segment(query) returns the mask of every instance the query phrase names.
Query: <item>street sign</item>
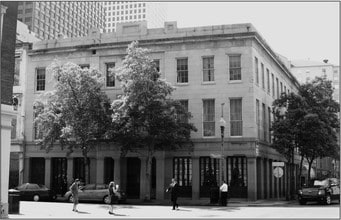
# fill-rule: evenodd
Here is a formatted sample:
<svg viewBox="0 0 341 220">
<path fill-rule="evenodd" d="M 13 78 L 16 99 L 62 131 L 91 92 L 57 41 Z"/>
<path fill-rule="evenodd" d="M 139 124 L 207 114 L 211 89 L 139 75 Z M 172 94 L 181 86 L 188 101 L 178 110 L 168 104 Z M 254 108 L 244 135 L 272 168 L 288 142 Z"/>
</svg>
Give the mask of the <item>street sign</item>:
<svg viewBox="0 0 341 220">
<path fill-rule="evenodd" d="M 272 166 L 280 167 L 284 167 L 284 162 L 272 162 Z"/>
<path fill-rule="evenodd" d="M 273 175 L 277 178 L 281 178 L 283 175 L 283 169 L 280 167 L 276 167 L 273 171 Z"/>
</svg>

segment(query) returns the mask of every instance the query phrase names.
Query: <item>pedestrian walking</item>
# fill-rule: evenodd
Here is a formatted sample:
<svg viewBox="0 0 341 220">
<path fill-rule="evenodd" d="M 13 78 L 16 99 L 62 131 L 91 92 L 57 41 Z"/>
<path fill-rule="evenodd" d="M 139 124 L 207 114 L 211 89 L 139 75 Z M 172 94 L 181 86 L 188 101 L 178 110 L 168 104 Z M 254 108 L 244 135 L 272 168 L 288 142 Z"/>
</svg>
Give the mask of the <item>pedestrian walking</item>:
<svg viewBox="0 0 341 220">
<path fill-rule="evenodd" d="M 115 202 L 117 197 L 116 196 L 117 191 L 118 189 L 118 185 L 116 185 L 114 181 L 111 181 L 109 184 L 109 196 L 110 200 L 109 209 L 109 214 L 114 214 L 113 211 L 113 206 Z"/>
<path fill-rule="evenodd" d="M 221 199 L 221 204 L 222 206 L 226 206 L 227 204 L 228 187 L 228 186 L 225 180 L 223 180 L 221 187 L 220 185 Z"/>
<path fill-rule="evenodd" d="M 179 192 L 179 186 L 175 178 L 172 178 L 172 182 L 171 183 L 167 189 L 166 192 L 170 192 L 171 194 L 171 199 L 173 207 L 172 211 L 173 209 L 174 211 L 176 206 L 177 210 L 179 205 L 177 204 L 177 200 Z"/>
<path fill-rule="evenodd" d="M 71 186 L 69 187 L 71 188 L 69 188 L 72 194 L 73 200 L 73 210 L 71 211 L 78 212 L 77 207 L 77 206 L 79 202 L 78 196 L 78 192 L 80 181 L 79 179 L 75 179 L 75 180 Z"/>
</svg>

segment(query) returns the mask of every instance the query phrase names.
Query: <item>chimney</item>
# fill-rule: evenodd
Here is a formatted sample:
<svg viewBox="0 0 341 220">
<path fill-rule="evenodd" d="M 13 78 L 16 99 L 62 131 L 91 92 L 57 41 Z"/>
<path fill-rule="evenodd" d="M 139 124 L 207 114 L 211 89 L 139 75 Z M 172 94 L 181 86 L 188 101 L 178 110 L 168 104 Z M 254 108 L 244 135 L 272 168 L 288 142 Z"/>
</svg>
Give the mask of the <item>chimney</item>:
<svg viewBox="0 0 341 220">
<path fill-rule="evenodd" d="M 328 63 L 328 59 L 324 59 L 323 62 L 327 64 Z"/>
</svg>

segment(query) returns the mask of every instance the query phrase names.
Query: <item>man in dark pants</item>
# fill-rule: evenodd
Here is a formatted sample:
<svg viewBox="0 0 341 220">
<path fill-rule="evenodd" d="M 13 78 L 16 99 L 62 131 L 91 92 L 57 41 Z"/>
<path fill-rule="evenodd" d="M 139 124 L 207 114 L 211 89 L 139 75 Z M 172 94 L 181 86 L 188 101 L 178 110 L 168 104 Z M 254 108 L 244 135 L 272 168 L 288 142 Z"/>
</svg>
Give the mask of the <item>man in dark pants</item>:
<svg viewBox="0 0 341 220">
<path fill-rule="evenodd" d="M 179 186 L 175 178 L 172 178 L 172 181 L 170 185 L 166 191 L 166 192 L 170 192 L 171 194 L 171 200 L 173 205 L 173 209 L 171 210 L 175 210 L 175 206 L 178 210 L 177 197 L 178 199 L 179 190 Z"/>
<path fill-rule="evenodd" d="M 223 180 L 223 182 L 221 186 L 220 185 L 221 197 L 221 204 L 222 206 L 226 206 L 227 204 L 228 187 L 228 185 L 227 185 L 225 180 Z"/>
</svg>

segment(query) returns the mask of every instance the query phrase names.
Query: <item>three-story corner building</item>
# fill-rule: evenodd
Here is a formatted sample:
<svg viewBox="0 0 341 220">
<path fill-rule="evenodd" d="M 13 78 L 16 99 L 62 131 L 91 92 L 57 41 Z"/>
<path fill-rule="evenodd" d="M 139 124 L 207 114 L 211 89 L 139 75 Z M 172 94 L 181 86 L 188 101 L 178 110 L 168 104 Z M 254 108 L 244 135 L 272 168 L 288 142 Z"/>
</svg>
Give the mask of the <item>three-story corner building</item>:
<svg viewBox="0 0 341 220">
<path fill-rule="evenodd" d="M 34 144 L 39 135 L 34 125 L 33 101 L 43 92 L 53 89 L 52 77 L 45 69 L 56 58 L 62 62 L 73 62 L 84 67 L 97 68 L 105 75 L 107 80 L 103 89 L 113 101 L 122 93 L 119 81 L 108 78 L 108 68 L 121 65 L 126 53 L 127 45 L 134 40 L 138 40 L 141 47 L 146 47 L 152 50 L 151 56 L 159 66 L 162 77 L 176 87 L 172 97 L 182 102 L 193 115 L 192 121 L 199 131 L 191 133 L 195 148 L 191 150 L 186 149 L 169 152 L 157 152 L 153 159 L 152 172 L 151 197 L 157 199 L 166 199 L 169 195 L 164 192 L 172 177 L 176 177 L 182 189 L 182 196 L 195 200 L 208 197 L 212 185 L 219 184 L 221 169 L 230 187 L 231 197 L 242 197 L 251 200 L 270 198 L 285 195 L 287 182 L 286 168 L 282 178 L 278 179 L 272 175 L 272 161 L 287 161 L 269 146 L 271 142 L 270 124 L 273 119 L 271 103 L 283 92 L 297 92 L 298 83 L 261 36 L 251 24 L 240 24 L 185 28 L 177 28 L 176 22 L 165 22 L 164 28 L 146 29 L 146 22 L 118 24 L 116 32 L 103 34 L 95 31 L 85 38 L 72 38 L 44 41 L 33 44 L 32 49 L 28 51 L 29 65 L 27 71 L 28 77 L 26 88 L 25 119 L 25 135 L 27 139 L 24 164 L 25 168 L 24 177 L 25 181 L 42 183 L 62 194 L 75 177 L 84 179 L 83 159 L 80 152 L 75 152 L 69 157 L 58 147 L 47 153 Z M 136 153 L 128 153 L 126 157 L 122 157 L 114 144 L 103 144 L 89 153 L 90 161 L 91 183 L 106 183 L 115 179 L 127 193 L 129 198 L 144 198 L 145 170 L 145 158 Z M 223 150 L 219 120 L 222 116 L 226 122 Z M 222 170 L 219 160 L 215 155 L 223 153 L 225 160 Z"/>
</svg>

